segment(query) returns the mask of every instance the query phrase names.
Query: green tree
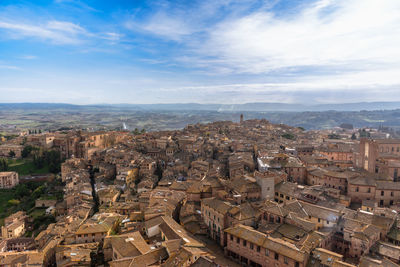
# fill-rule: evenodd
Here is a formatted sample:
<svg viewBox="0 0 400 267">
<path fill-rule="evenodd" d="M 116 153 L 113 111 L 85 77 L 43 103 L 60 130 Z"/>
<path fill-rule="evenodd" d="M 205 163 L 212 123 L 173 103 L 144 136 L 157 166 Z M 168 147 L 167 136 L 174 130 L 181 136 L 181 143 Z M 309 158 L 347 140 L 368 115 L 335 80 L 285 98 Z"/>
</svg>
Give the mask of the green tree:
<svg viewBox="0 0 400 267">
<path fill-rule="evenodd" d="M 16 156 L 15 152 L 12 150 L 9 151 L 9 156 L 12 158 Z"/>
<path fill-rule="evenodd" d="M 21 200 L 23 198 L 27 196 L 30 196 L 30 191 L 26 185 L 24 184 L 20 184 L 15 187 L 15 189 L 14 198 L 17 199 Z"/>
<path fill-rule="evenodd" d="M 0 158 L 0 171 L 8 171 L 8 161 L 6 159 L 2 158 L 1 160 Z"/>
<path fill-rule="evenodd" d="M 354 132 L 351 137 L 352 140 L 356 140 L 357 138 Z"/>
<path fill-rule="evenodd" d="M 137 128 L 135 128 L 133 132 L 134 135 L 136 135 L 140 134 L 139 129 Z"/>
<path fill-rule="evenodd" d="M 294 140 L 295 138 L 296 137 L 292 134 L 290 133 L 286 133 L 282 135 L 282 137 L 290 140 Z"/>
<path fill-rule="evenodd" d="M 24 158 L 28 157 L 31 153 L 33 149 L 33 147 L 29 145 L 25 146 L 21 153 L 21 156 Z"/>
</svg>

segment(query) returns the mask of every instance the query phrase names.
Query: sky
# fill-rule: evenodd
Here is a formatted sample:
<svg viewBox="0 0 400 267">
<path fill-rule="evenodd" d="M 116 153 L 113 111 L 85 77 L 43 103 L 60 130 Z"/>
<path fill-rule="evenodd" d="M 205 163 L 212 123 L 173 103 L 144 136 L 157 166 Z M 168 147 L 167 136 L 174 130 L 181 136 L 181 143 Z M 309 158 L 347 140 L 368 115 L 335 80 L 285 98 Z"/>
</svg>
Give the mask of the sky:
<svg viewBox="0 0 400 267">
<path fill-rule="evenodd" d="M 238 104 L 252 102 L 274 102 L 314 104 L 383 101 L 400 101 L 400 0 L 177 0 L 171 1 L 85 0 L 38 0 L 32 1 L 0 0 L 0 103 L 13 102 L 39 102 L 85 104 L 115 103 L 211 103 Z"/>
</svg>

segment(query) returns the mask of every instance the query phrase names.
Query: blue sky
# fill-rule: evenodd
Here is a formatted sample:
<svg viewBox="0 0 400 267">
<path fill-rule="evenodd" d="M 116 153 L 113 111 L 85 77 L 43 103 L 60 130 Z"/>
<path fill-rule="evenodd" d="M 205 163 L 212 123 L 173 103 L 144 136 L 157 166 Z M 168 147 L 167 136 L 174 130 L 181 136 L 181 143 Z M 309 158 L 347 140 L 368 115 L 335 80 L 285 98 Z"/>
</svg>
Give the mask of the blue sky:
<svg viewBox="0 0 400 267">
<path fill-rule="evenodd" d="M 81 104 L 108 103 L 243 103 L 248 102 L 329 103 L 371 101 L 400 101 L 400 0 L 208 0 L 146 1 L 56 0 L 14 1 L 0 0 L 0 102 L 57 102 Z"/>
</svg>

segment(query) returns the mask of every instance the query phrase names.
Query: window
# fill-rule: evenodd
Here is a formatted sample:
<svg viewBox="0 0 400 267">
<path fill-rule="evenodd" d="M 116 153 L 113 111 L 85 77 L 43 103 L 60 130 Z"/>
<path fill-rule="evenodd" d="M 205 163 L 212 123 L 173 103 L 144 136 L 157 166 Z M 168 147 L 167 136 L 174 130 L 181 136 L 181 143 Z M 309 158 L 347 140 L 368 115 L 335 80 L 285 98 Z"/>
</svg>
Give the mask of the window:
<svg viewBox="0 0 400 267">
<path fill-rule="evenodd" d="M 392 190 L 391 192 L 391 196 L 393 197 L 394 196 L 394 192 Z"/>
<path fill-rule="evenodd" d="M 288 264 L 288 259 L 285 255 L 284 259 L 284 263 L 287 264 Z"/>
<path fill-rule="evenodd" d="M 319 223 L 321 221 L 319 217 L 318 220 Z"/>
<path fill-rule="evenodd" d="M 279 260 L 279 254 L 277 253 L 275 253 L 275 257 L 274 255 L 275 260 Z"/>
<path fill-rule="evenodd" d="M 380 206 L 383 206 L 384 205 L 384 201 L 382 200 L 380 200 Z"/>
<path fill-rule="evenodd" d="M 250 243 L 250 249 L 253 250 L 254 248 L 254 247 L 253 243 Z"/>
<path fill-rule="evenodd" d="M 381 196 L 384 196 L 384 191 L 381 191 Z"/>
<path fill-rule="evenodd" d="M 265 251 L 265 255 L 268 256 L 269 256 L 269 250 L 267 248 Z"/>
<path fill-rule="evenodd" d="M 366 192 L 371 193 L 371 188 L 368 188 L 368 191 Z"/>
<path fill-rule="evenodd" d="M 390 200 L 389 206 L 390 204 L 390 206 L 393 205 L 393 200 Z"/>
<path fill-rule="evenodd" d="M 279 195 L 278 192 L 275 192 L 275 196 L 278 196 Z"/>
<path fill-rule="evenodd" d="M 230 235 L 230 240 L 233 241 L 233 237 L 234 236 Z"/>
<path fill-rule="evenodd" d="M 286 200 L 290 200 L 290 197 L 288 196 L 286 196 Z"/>
<path fill-rule="evenodd" d="M 257 246 L 257 252 L 260 252 L 260 246 Z"/>
<path fill-rule="evenodd" d="M 243 240 L 243 246 L 247 246 L 247 241 L 245 240 Z"/>
<path fill-rule="evenodd" d="M 283 198 L 284 197 L 283 194 L 280 194 L 280 197 Z"/>
<path fill-rule="evenodd" d="M 240 243 L 240 238 L 237 238 L 237 243 Z"/>
<path fill-rule="evenodd" d="M 359 192 L 359 187 L 356 187 L 355 191 L 358 192 Z"/>
</svg>

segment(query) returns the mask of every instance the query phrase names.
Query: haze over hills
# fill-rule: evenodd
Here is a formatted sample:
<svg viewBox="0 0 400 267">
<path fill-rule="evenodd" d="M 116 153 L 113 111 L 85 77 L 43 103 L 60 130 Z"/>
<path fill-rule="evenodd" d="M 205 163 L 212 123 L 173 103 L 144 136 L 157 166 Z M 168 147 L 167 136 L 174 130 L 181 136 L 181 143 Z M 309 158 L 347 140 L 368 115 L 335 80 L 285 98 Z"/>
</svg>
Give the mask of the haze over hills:
<svg viewBox="0 0 400 267">
<path fill-rule="evenodd" d="M 228 105 L 216 104 L 112 104 L 82 105 L 51 103 L 6 103 L 0 104 L 0 131 L 16 131 L 20 129 L 45 129 L 54 130 L 67 127 L 78 129 L 123 129 L 132 130 L 136 128 L 150 131 L 180 129 L 188 124 L 199 123 L 206 123 L 225 120 L 238 121 L 242 112 L 246 119 L 266 119 L 274 123 L 281 123 L 293 126 L 298 126 L 307 129 L 325 129 L 335 127 L 344 123 L 351 124 L 358 128 L 365 127 L 373 127 L 377 128 L 381 126 L 390 127 L 396 129 L 400 128 L 400 102 L 361 102 L 363 103 L 341 104 L 311 105 L 271 103 L 252 103 Z"/>
<path fill-rule="evenodd" d="M 370 111 L 377 110 L 387 110 L 400 109 L 400 102 L 365 102 L 349 103 L 327 104 L 316 104 L 312 105 L 300 104 L 275 103 L 259 102 L 254 103 L 234 104 L 210 104 L 188 103 L 158 104 L 107 104 L 85 105 L 80 105 L 60 103 L 0 103 L 0 108 L 4 109 L 84 109 L 88 110 L 95 109 L 102 109 L 106 110 L 121 109 L 151 111 L 160 111 L 164 110 L 173 111 L 183 110 L 204 111 L 235 112 L 245 111 L 252 112 L 295 112 L 318 111 L 359 111 L 366 110 Z"/>
</svg>

